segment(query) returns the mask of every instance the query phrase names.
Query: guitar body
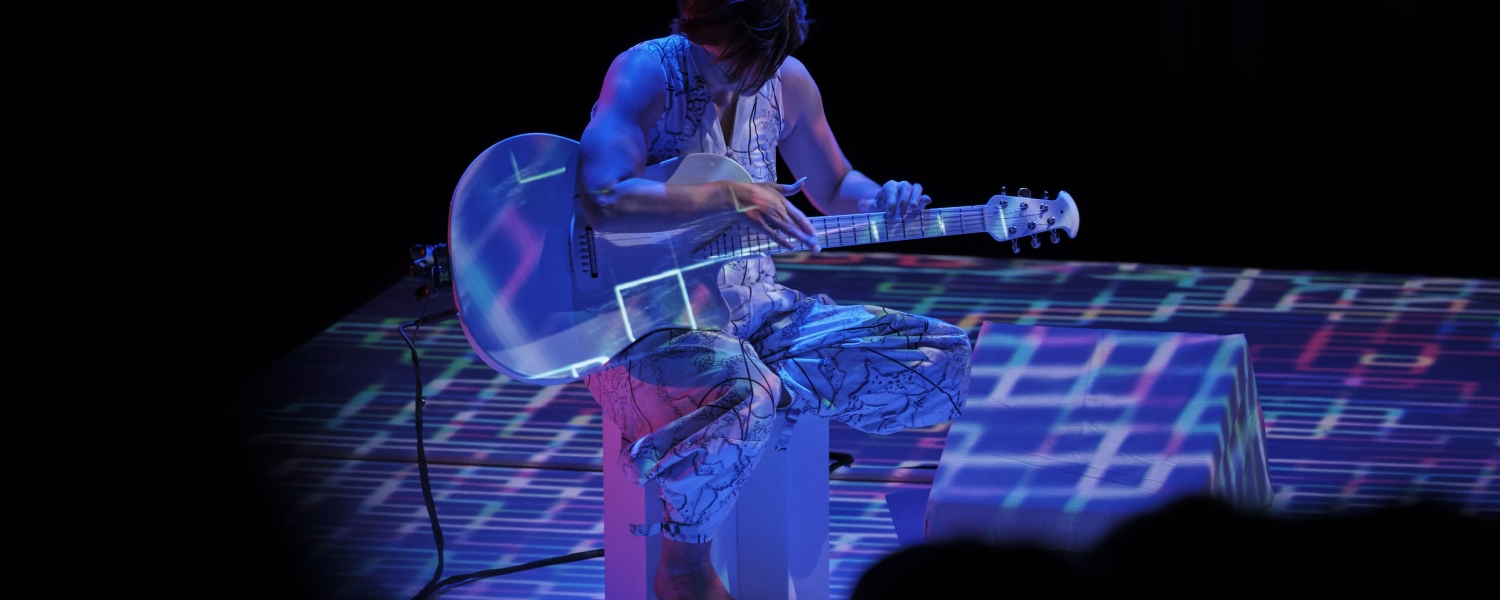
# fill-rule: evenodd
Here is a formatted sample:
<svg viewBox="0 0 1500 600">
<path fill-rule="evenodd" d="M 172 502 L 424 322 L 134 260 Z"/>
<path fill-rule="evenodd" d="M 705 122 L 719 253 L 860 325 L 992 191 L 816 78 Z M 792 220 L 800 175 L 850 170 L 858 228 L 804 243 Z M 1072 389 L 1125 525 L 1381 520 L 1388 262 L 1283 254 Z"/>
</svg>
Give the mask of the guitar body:
<svg viewBox="0 0 1500 600">
<path fill-rule="evenodd" d="M 724 262 L 787 250 L 757 231 L 739 224 L 734 213 L 668 232 L 616 233 L 592 231 L 580 208 L 577 142 L 549 134 L 527 134 L 506 139 L 488 148 L 468 167 L 455 190 L 450 209 L 449 266 L 461 324 L 471 347 L 486 364 L 516 379 L 542 385 L 568 383 L 593 371 L 648 332 L 668 328 L 721 329 L 728 323 L 728 309 L 718 290 L 718 275 Z M 1058 242 L 1060 232 L 1075 237 L 1079 222 L 1077 207 L 1066 192 L 1036 200 L 1023 189 L 1018 196 L 996 195 L 985 205 L 932 209 L 889 222 L 881 213 L 810 218 L 823 248 L 948 235 L 987 233 L 1019 252 L 1018 239 L 1029 237 L 1032 248 L 1040 246 L 1039 234 Z M 742 166 L 721 155 L 694 154 L 648 167 L 642 177 L 668 183 L 753 182 Z"/>
<path fill-rule="evenodd" d="M 483 362 L 515 379 L 542 385 L 567 383 L 593 371 L 645 333 L 664 328 L 721 329 L 729 314 L 717 286 L 719 268 L 727 259 L 693 261 L 693 249 L 726 225 L 709 223 L 674 231 L 636 234 L 594 232 L 587 227 L 577 191 L 578 143 L 548 134 L 526 134 L 502 140 L 476 158 L 459 181 L 450 208 L 449 249 L 454 290 L 464 334 Z M 645 177 L 672 183 L 697 183 L 723 180 L 752 181 L 746 171 L 733 161 L 707 155 L 694 155 L 650 168 Z"/>
</svg>

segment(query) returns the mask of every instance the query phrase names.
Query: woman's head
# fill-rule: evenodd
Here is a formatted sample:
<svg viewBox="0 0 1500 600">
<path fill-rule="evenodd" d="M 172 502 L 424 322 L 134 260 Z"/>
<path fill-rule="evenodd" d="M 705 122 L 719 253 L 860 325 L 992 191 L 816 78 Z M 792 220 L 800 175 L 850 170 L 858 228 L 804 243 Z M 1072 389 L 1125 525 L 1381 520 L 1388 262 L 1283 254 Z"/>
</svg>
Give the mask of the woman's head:
<svg viewBox="0 0 1500 600">
<path fill-rule="evenodd" d="M 729 80 L 740 83 L 739 92 L 745 93 L 758 89 L 773 77 L 787 56 L 802 44 L 806 37 L 809 23 L 804 0 L 678 0 L 679 16 L 672 24 L 674 32 L 701 46 L 712 47 L 716 55 L 715 62 L 725 68 Z"/>
</svg>

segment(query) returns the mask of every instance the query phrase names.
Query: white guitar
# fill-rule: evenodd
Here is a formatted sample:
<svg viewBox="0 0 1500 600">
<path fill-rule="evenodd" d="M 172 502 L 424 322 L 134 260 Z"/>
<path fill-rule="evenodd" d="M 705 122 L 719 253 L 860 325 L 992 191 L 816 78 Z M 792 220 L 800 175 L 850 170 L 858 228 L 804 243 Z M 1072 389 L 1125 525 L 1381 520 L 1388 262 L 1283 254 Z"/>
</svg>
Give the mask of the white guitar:
<svg viewBox="0 0 1500 600">
<path fill-rule="evenodd" d="M 592 230 L 582 216 L 576 191 L 578 143 L 548 134 L 525 134 L 496 143 L 474 160 L 461 178 L 451 202 L 448 249 L 453 287 L 462 327 L 471 346 L 486 364 L 516 379 L 537 384 L 563 384 L 590 373 L 644 334 L 663 328 L 718 329 L 727 323 L 729 312 L 717 289 L 718 268 L 726 261 L 751 255 L 790 251 L 732 218 L 671 231 L 648 233 L 611 233 Z M 924 210 L 920 217 L 889 223 L 881 213 L 810 218 L 823 248 L 972 233 L 986 233 L 1003 242 L 1030 236 L 1033 247 L 1040 245 L 1035 235 L 1048 234 L 1056 243 L 1059 230 L 1076 237 L 1079 211 L 1066 191 L 1054 199 L 996 195 L 983 205 Z M 746 170 L 726 157 L 696 153 L 648 168 L 645 177 L 670 183 L 700 183 L 725 180 L 752 182 Z"/>
</svg>

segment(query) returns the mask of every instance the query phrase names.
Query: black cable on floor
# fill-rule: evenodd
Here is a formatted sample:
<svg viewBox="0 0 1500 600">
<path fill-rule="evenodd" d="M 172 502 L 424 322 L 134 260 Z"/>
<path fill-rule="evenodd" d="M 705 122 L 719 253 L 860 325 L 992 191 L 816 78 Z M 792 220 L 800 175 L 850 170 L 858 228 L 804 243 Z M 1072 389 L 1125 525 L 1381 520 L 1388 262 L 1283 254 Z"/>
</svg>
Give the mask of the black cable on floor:
<svg viewBox="0 0 1500 600">
<path fill-rule="evenodd" d="M 433 577 L 412 600 L 425 600 L 444 587 L 475 580 L 529 570 L 552 565 L 569 563 L 604 556 L 604 550 L 600 549 L 549 558 L 519 565 L 442 578 L 445 562 L 444 551 L 445 545 L 432 492 L 423 436 L 423 410 L 426 400 L 422 393 L 424 387 L 420 373 L 419 356 L 413 339 L 423 324 L 445 320 L 457 315 L 457 310 L 449 310 L 430 316 L 426 315 L 427 305 L 424 301 L 422 315 L 417 320 L 399 325 L 398 330 L 409 349 L 415 375 L 415 400 L 414 415 L 420 484 L 434 537 L 438 561 Z M 412 327 L 412 333 L 409 337 L 406 330 Z"/>
<path fill-rule="evenodd" d="M 605 550 L 597 549 L 549 558 L 509 567 L 485 570 L 463 575 L 456 575 L 443 580 L 438 586 L 439 589 L 452 585 L 479 579 L 509 574 L 543 567 L 580 561 L 588 559 L 603 557 Z"/>
</svg>

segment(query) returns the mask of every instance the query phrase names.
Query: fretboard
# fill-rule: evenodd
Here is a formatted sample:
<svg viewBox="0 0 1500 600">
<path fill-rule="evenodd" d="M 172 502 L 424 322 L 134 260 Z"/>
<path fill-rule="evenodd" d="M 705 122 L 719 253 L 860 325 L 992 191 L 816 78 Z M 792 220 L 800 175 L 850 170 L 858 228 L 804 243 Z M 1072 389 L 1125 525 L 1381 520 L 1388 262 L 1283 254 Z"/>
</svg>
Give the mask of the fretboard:
<svg viewBox="0 0 1500 600">
<path fill-rule="evenodd" d="M 1008 197 L 1007 203 L 934 209 L 922 211 L 919 216 L 902 220 L 888 219 L 884 213 L 873 213 L 810 218 L 821 247 L 825 249 L 876 243 L 976 233 L 992 233 L 1004 239 L 1012 239 L 1051 230 L 1049 219 L 1054 217 L 1046 200 Z M 698 260 L 728 258 L 763 253 L 768 254 L 811 250 L 800 240 L 791 239 L 794 247 L 789 249 L 774 242 L 763 232 L 741 223 L 736 223 L 715 240 L 696 251 L 694 258 Z"/>
</svg>

